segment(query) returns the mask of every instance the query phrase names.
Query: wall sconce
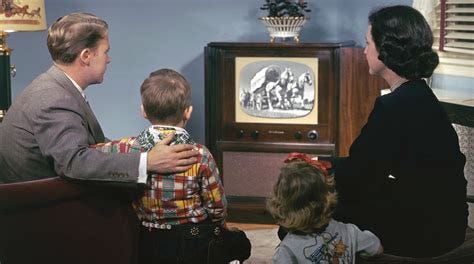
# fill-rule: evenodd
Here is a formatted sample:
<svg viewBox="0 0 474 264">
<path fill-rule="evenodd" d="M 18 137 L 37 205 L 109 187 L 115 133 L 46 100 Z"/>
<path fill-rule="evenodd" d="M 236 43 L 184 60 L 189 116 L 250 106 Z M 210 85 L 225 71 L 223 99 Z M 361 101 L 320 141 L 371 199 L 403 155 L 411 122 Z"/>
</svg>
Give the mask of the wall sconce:
<svg viewBox="0 0 474 264">
<path fill-rule="evenodd" d="M 7 46 L 7 37 L 10 32 L 21 31 L 38 31 L 46 29 L 46 20 L 44 0 L 0 0 L 1 5 L 0 6 L 0 123 L 11 104 L 11 76 L 14 76 L 16 72 L 15 66 L 10 64 L 10 56 L 12 49 Z"/>
</svg>

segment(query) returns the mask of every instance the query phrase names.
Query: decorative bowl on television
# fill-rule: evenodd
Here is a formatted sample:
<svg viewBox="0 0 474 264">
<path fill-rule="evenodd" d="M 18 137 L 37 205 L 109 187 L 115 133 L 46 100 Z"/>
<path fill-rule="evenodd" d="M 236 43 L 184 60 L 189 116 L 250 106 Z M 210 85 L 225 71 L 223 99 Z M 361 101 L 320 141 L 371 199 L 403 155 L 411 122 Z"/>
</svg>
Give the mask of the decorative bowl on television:
<svg viewBox="0 0 474 264">
<path fill-rule="evenodd" d="M 261 17 L 260 20 L 264 23 L 267 28 L 269 32 L 270 38 L 270 42 L 275 42 L 275 38 L 283 38 L 281 39 L 289 38 L 293 38 L 294 42 L 299 42 L 299 34 L 303 26 L 309 18 L 304 16 L 300 17 L 270 17 Z"/>
</svg>

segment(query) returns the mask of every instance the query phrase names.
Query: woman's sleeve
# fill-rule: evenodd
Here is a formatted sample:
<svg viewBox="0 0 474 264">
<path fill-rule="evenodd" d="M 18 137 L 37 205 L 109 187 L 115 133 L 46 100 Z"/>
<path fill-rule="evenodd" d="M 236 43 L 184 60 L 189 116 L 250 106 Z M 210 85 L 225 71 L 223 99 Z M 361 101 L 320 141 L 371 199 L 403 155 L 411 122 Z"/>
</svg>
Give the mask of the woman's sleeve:
<svg viewBox="0 0 474 264">
<path fill-rule="evenodd" d="M 359 191 L 364 191 L 357 186 L 367 186 L 375 184 L 378 181 L 385 181 L 389 173 L 391 163 L 393 159 L 394 153 L 397 149 L 396 144 L 399 139 L 396 136 L 396 131 L 393 118 L 390 113 L 383 104 L 379 97 L 375 103 L 374 108 L 370 114 L 367 122 L 362 129 L 360 134 L 355 140 L 350 148 L 348 157 L 332 159 L 337 185 L 339 190 L 343 190 L 345 196 L 352 194 L 357 196 Z"/>
</svg>

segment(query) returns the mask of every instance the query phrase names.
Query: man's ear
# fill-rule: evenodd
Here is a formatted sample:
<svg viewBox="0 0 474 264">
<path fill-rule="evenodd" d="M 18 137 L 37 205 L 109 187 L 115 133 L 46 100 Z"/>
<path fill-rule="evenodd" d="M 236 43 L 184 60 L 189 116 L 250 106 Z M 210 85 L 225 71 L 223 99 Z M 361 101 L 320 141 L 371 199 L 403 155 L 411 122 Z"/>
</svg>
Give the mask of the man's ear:
<svg viewBox="0 0 474 264">
<path fill-rule="evenodd" d="M 193 106 L 188 106 L 185 110 L 183 116 L 184 121 L 188 121 L 191 117 L 192 112 L 193 110 Z"/>
<path fill-rule="evenodd" d="M 91 49 L 87 48 L 81 51 L 78 56 L 81 63 L 83 65 L 89 66 L 91 61 L 92 53 Z"/>
<path fill-rule="evenodd" d="M 140 107 L 141 112 L 143 117 L 146 119 L 148 119 L 147 115 L 144 109 L 143 104 L 141 104 Z"/>
</svg>

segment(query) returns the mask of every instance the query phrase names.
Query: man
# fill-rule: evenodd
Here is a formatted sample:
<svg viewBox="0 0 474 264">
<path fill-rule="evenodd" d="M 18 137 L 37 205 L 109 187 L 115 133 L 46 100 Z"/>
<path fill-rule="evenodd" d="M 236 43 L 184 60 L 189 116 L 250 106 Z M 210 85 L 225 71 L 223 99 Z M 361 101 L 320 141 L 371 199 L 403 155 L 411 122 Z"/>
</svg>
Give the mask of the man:
<svg viewBox="0 0 474 264">
<path fill-rule="evenodd" d="M 197 153 L 191 145 L 166 146 L 172 139 L 172 135 L 147 153 L 138 154 L 106 154 L 87 147 L 92 144 L 100 143 L 106 140 L 98 122 L 85 99 L 83 91 L 90 85 L 101 83 L 110 59 L 109 54 L 108 26 L 105 21 L 93 15 L 85 13 L 73 13 L 58 19 L 48 30 L 47 46 L 55 64 L 50 69 L 36 78 L 15 100 L 0 126 L 0 183 L 17 182 L 52 177 L 59 175 L 73 179 L 105 182 L 146 183 L 147 172 L 166 173 L 185 171 L 195 162 Z"/>
</svg>

